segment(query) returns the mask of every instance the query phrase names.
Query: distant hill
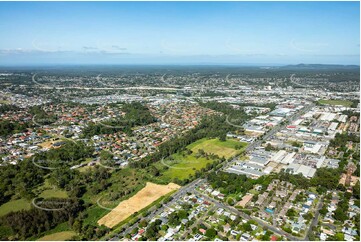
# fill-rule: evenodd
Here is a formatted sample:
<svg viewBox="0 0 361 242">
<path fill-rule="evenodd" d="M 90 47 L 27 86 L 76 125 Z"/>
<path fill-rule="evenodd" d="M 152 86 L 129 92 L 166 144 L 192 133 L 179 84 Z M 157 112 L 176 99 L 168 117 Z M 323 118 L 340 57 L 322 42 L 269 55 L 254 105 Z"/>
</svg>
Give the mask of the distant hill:
<svg viewBox="0 0 361 242">
<path fill-rule="evenodd" d="M 279 68 L 279 69 L 298 70 L 359 70 L 360 68 L 360 66 L 356 65 L 339 65 L 321 64 L 299 64 L 295 65 L 288 65 L 280 67 Z"/>
</svg>

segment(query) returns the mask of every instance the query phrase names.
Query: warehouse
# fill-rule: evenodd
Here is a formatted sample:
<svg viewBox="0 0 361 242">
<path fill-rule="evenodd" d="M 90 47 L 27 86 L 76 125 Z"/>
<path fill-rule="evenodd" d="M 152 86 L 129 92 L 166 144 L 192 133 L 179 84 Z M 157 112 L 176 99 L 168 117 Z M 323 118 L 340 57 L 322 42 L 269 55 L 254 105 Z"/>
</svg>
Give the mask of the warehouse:
<svg viewBox="0 0 361 242">
<path fill-rule="evenodd" d="M 332 113 L 328 112 L 324 113 L 322 113 L 321 117 L 320 115 L 320 120 L 325 121 L 331 121 L 335 119 L 337 114 Z"/>
<path fill-rule="evenodd" d="M 255 170 L 248 168 L 241 168 L 237 166 L 233 166 L 225 170 L 228 171 L 226 172 L 237 174 L 244 175 L 252 177 L 257 178 L 263 175 L 264 175 L 264 173 L 257 170 Z"/>
<path fill-rule="evenodd" d="M 345 123 L 347 119 L 347 115 L 340 115 L 338 119 L 336 119 L 340 122 Z"/>
<path fill-rule="evenodd" d="M 312 178 L 314 175 L 316 171 L 316 169 L 311 167 L 299 164 L 291 164 L 286 167 L 286 172 L 288 172 L 292 174 L 297 174 L 301 173 L 304 177 L 308 178 Z"/>
<path fill-rule="evenodd" d="M 284 150 L 279 150 L 271 159 L 271 161 L 273 161 L 277 163 L 280 163 L 283 158 L 287 155 L 287 152 Z"/>
<path fill-rule="evenodd" d="M 296 153 L 294 152 L 290 153 L 289 153 L 283 158 L 285 159 L 282 159 L 280 163 L 285 164 L 289 164 L 293 162 L 294 161 L 294 157 Z"/>
<path fill-rule="evenodd" d="M 338 123 L 336 122 L 332 122 L 328 128 L 328 130 L 335 131 L 337 129 Z"/>
<path fill-rule="evenodd" d="M 318 154 L 320 151 L 322 147 L 322 145 L 318 143 L 314 142 L 313 142 L 314 144 L 312 145 L 308 143 L 305 142 L 304 148 L 304 152 L 305 151 L 315 154 Z"/>
</svg>

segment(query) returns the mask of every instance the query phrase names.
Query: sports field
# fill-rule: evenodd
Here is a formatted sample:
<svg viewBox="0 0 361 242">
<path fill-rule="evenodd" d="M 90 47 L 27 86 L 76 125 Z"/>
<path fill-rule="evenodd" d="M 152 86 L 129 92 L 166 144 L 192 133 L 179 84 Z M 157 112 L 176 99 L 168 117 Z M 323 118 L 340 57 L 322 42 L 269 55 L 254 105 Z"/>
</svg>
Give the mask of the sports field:
<svg viewBox="0 0 361 242">
<path fill-rule="evenodd" d="M 341 105 L 346 107 L 350 107 L 352 105 L 352 101 L 344 100 L 318 100 L 319 104 L 330 105 Z"/>
<path fill-rule="evenodd" d="M 136 212 L 141 210 L 149 205 L 161 197 L 171 192 L 180 188 L 180 186 L 171 182 L 167 185 L 160 185 L 148 182 L 144 188 L 130 198 L 119 203 L 120 204 L 98 221 L 98 225 L 104 225 L 110 228 L 112 228 Z"/>
</svg>

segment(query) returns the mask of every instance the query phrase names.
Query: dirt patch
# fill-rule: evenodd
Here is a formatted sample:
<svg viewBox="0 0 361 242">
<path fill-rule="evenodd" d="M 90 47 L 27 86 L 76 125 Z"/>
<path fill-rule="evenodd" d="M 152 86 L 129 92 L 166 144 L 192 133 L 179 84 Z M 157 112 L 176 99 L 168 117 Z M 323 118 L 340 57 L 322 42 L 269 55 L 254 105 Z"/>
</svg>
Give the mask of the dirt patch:
<svg viewBox="0 0 361 242">
<path fill-rule="evenodd" d="M 52 148 L 52 144 L 55 142 L 52 141 L 48 141 L 44 142 L 38 145 L 41 146 L 43 148 L 48 148 L 48 149 Z"/>
<path fill-rule="evenodd" d="M 98 221 L 98 225 L 104 225 L 110 228 L 112 228 L 127 218 L 134 213 L 144 208 L 161 197 L 171 192 L 180 188 L 180 186 L 171 182 L 167 185 L 160 185 L 148 182 L 144 188 L 130 198 L 124 201 L 120 202 L 118 206 L 99 220 Z"/>
</svg>

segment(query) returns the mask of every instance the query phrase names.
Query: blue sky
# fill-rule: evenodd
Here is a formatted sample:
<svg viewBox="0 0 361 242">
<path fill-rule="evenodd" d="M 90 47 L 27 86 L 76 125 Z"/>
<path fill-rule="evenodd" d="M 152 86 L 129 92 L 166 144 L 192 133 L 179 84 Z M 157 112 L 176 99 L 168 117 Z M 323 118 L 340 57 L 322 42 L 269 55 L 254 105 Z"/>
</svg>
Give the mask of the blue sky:
<svg viewBox="0 0 361 242">
<path fill-rule="evenodd" d="M 341 64 L 359 64 L 360 9 L 359 2 L 32 2 L 0 2 L 0 65 L 55 64 L 266 64 L 270 65 L 308 63 Z"/>
</svg>

